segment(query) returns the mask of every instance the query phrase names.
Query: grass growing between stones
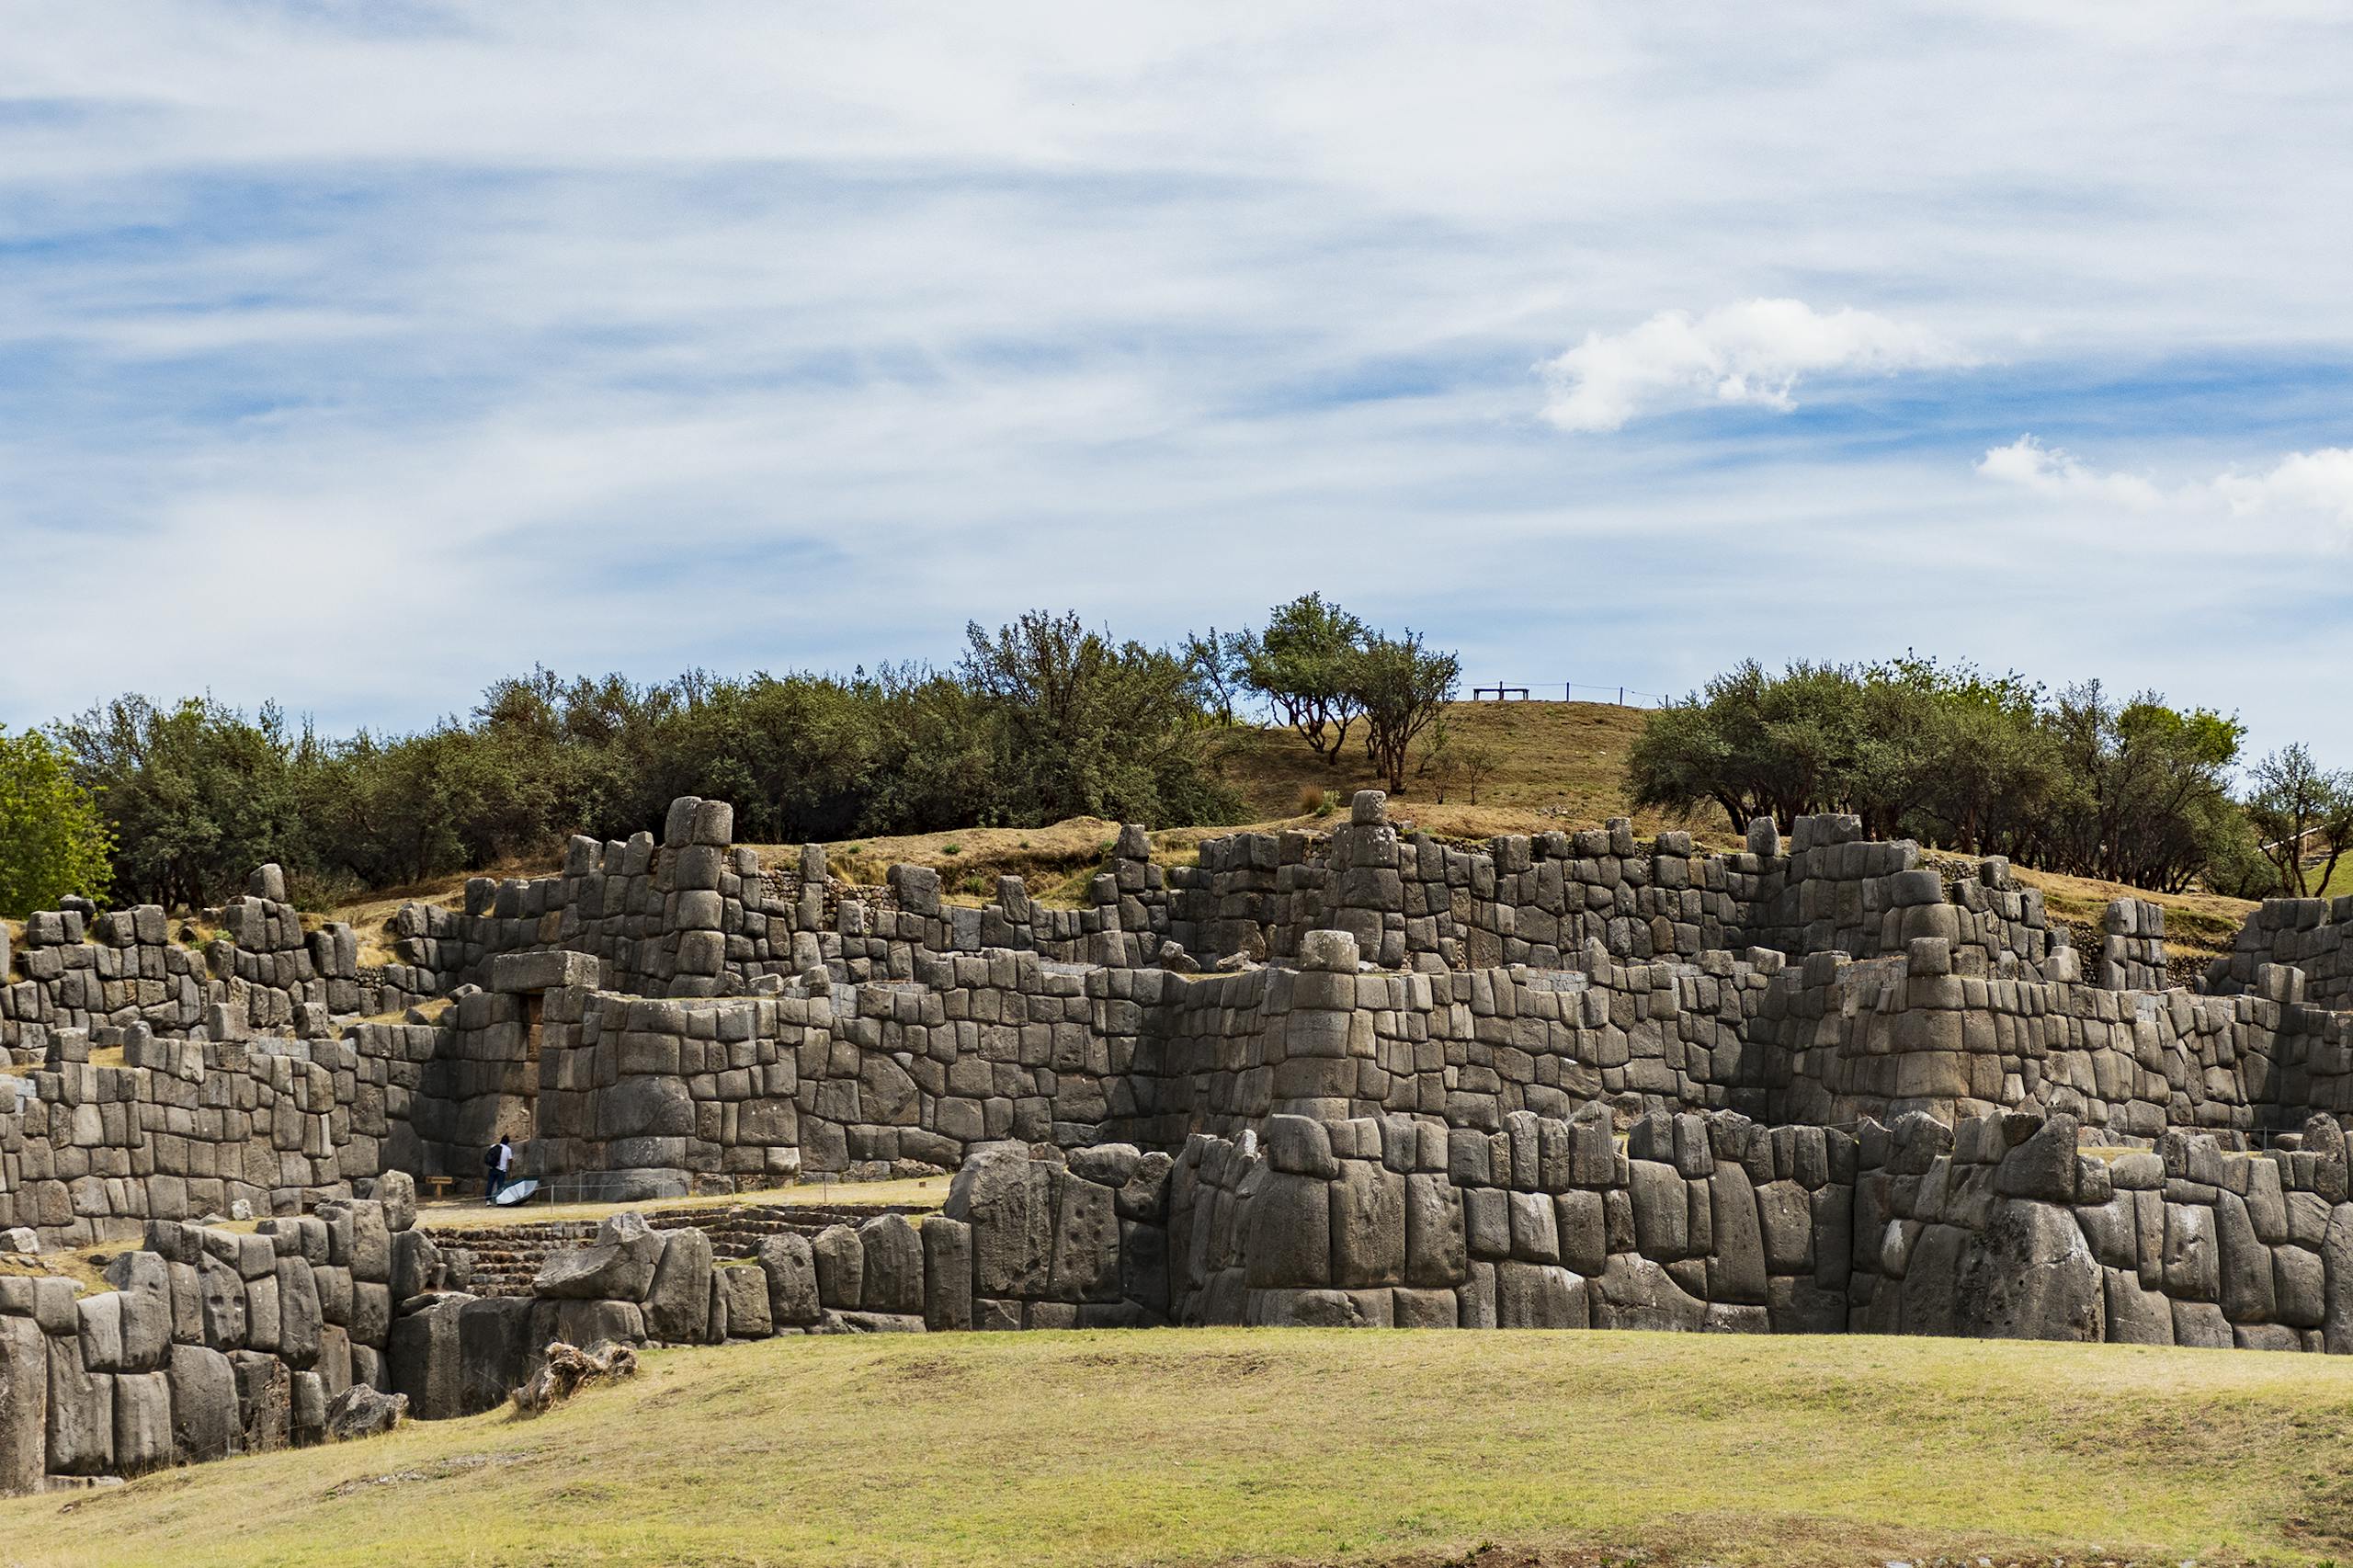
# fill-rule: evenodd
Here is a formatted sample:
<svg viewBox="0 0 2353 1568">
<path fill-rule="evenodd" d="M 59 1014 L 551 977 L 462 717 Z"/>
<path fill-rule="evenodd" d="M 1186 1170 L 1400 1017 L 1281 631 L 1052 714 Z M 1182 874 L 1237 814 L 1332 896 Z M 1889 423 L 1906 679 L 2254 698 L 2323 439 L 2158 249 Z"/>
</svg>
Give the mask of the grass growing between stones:
<svg viewBox="0 0 2353 1568">
<path fill-rule="evenodd" d="M 2352 1552 L 2353 1365 L 2313 1357 L 1934 1340 L 1573 1334 L 1188 1331 L 837 1338 L 651 1354 L 642 1378 L 526 1424 L 498 1415 L 410 1427 L 385 1440 L 184 1469 L 110 1492 L 25 1499 L 0 1506 L 0 1561 L 31 1563 L 722 1563 L 861 1564 L 1370 1563 L 1468 1552 L 1480 1545 L 1634 1548 L 1663 1561 L 1768 1564 L 2101 1553 L 2152 1562 L 2325 1560 Z"/>
</svg>

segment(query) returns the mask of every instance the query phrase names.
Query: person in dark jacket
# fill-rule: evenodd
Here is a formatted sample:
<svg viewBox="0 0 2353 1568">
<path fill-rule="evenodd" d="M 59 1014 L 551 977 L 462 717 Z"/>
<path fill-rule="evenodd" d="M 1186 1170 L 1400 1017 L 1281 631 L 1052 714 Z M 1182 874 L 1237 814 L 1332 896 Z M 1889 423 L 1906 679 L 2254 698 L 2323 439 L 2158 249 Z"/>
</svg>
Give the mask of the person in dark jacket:
<svg viewBox="0 0 2353 1568">
<path fill-rule="evenodd" d="M 484 1162 L 488 1173 L 486 1197 L 494 1200 L 506 1182 L 513 1160 L 513 1152 L 506 1137 L 502 1135 L 496 1143 L 486 1152 Z"/>
</svg>

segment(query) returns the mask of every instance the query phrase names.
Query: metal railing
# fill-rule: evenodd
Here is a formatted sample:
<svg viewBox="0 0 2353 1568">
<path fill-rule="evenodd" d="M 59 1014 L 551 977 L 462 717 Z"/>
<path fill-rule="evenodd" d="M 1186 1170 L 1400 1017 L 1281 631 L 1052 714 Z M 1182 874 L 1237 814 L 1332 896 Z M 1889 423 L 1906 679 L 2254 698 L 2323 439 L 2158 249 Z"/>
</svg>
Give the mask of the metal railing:
<svg viewBox="0 0 2353 1568">
<path fill-rule="evenodd" d="M 1565 681 L 1559 683 L 1532 683 L 1506 682 L 1473 687 L 1472 700 L 1552 700 L 1549 695 L 1552 684 L 1558 684 L 1563 692 L 1561 701 L 1582 701 L 1641 708 L 1655 708 L 1671 699 L 1664 694 L 1653 693 L 1624 686 L 1600 686 Z M 1540 689 L 1546 695 L 1540 699 L 1533 694 Z"/>
</svg>

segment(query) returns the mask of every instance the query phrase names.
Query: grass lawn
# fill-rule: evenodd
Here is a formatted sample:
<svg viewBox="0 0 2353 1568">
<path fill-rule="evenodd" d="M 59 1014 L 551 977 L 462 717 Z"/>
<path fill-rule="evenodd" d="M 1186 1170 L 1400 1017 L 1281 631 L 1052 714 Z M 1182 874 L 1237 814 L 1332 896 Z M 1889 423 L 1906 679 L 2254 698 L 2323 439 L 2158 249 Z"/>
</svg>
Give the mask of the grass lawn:
<svg viewBox="0 0 2353 1568">
<path fill-rule="evenodd" d="M 2104 1555 L 2151 1562 L 2315 1562 L 2353 1554 L 2353 1362 L 2302 1356 L 1918 1339 L 1493 1332 L 1446 1334 L 1223 1330 L 846 1337 L 651 1353 L 642 1377 L 528 1424 L 494 1415 L 411 1426 L 383 1440 L 182 1469 L 114 1489 L 0 1504 L 0 1561 L 30 1564 L 1069 1564 L 1446 1562 L 1481 1547 L 1615 1549 L 1669 1562 L 1764 1564 Z"/>
</svg>

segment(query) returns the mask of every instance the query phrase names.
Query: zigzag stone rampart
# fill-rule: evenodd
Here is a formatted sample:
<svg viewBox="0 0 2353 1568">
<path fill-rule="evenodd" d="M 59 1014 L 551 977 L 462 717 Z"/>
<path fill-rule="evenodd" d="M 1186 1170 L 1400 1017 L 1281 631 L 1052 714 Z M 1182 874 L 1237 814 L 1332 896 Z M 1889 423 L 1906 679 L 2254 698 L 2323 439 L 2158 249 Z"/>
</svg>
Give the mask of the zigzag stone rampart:
<svg viewBox="0 0 2353 1568">
<path fill-rule="evenodd" d="M 139 1237 L 116 1293 L 74 1301 L 63 1281 L 0 1282 L 0 1484 L 18 1488 L 311 1437 L 342 1388 L 396 1390 L 429 1416 L 484 1408 L 529 1374 L 548 1335 L 694 1343 L 807 1332 L 1194 1323 L 1949 1333 L 2333 1350 L 2353 1347 L 2353 1228 L 2342 1127 L 2353 1106 L 2353 1035 L 2335 908 L 2266 904 L 2202 992 L 2166 988 L 2161 910 L 2120 900 L 2085 954 L 1998 859 L 1960 863 L 1861 838 L 1852 818 L 1801 818 L 1789 840 L 1760 823 L 1738 853 L 1705 854 L 1677 833 L 1638 845 L 1627 824 L 1462 846 L 1401 831 L 1370 794 L 1327 834 L 1237 835 L 1203 843 L 1197 865 L 1163 867 L 1131 825 L 1079 909 L 1046 908 L 1009 877 L 978 907 L 948 900 L 936 871 L 902 865 L 877 889 L 835 881 L 816 851 L 775 869 L 735 844 L 724 802 L 679 801 L 660 840 L 574 841 L 558 876 L 469 884 L 462 908 L 403 907 L 392 962 L 364 968 L 348 928 L 307 929 L 268 867 L 199 951 L 154 908 L 37 915 L 0 971 L 0 1222 L 28 1245 Z M 474 1178 L 481 1148 L 503 1132 L 565 1194 L 638 1201 L 760 1189 L 817 1175 L 957 1170 L 946 1213 L 814 1228 L 775 1218 L 755 1263 L 727 1263 L 691 1210 L 550 1256 L 530 1294 L 507 1290 L 405 1224 L 410 1176 Z M 244 1211 L 272 1216 L 265 1248 L 201 1221 Z"/>
</svg>

